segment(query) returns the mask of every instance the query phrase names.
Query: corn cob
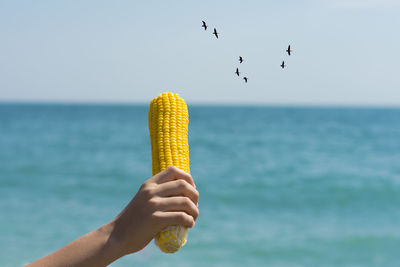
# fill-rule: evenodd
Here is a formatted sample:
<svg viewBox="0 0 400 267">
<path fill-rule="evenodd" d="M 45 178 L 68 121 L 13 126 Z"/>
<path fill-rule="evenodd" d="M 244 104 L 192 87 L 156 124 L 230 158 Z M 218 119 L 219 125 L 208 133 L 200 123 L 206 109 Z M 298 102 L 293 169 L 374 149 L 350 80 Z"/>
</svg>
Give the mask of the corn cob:
<svg viewBox="0 0 400 267">
<path fill-rule="evenodd" d="M 188 129 L 189 118 L 188 117 L 188 110 L 185 101 L 177 94 L 168 92 L 162 94 L 152 100 L 151 99 L 148 117 L 152 154 L 152 170 L 153 176 L 170 166 L 174 166 L 190 173 L 189 162 Z M 163 252 L 169 253 L 173 253 L 180 249 L 186 242 L 188 229 L 182 226 L 170 226 L 161 231 L 155 238 L 155 242 Z"/>
</svg>

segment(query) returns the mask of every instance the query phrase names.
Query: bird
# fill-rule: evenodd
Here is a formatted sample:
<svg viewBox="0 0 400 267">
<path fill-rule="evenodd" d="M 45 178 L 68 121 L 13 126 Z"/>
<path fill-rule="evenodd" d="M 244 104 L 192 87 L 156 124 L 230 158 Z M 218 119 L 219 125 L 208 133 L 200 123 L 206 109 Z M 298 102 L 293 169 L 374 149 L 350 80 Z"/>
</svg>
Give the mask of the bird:
<svg viewBox="0 0 400 267">
<path fill-rule="evenodd" d="M 203 25 L 201 26 L 204 27 L 204 30 L 207 30 L 207 26 L 205 22 L 206 21 L 202 21 Z"/>
<path fill-rule="evenodd" d="M 247 77 L 243 77 L 244 80 L 247 84 L 248 78 Z"/>
<path fill-rule="evenodd" d="M 213 33 L 216 37 L 218 40 L 218 33 L 216 29 L 217 28 L 214 28 L 214 32 Z"/>
<path fill-rule="evenodd" d="M 292 52 L 290 45 L 289 45 L 287 50 L 286 51 L 290 57 L 291 54 L 291 50 Z"/>
<path fill-rule="evenodd" d="M 243 60 L 242 56 L 239 56 L 239 62 L 242 63 L 243 61 Z"/>
<path fill-rule="evenodd" d="M 285 62 L 283 60 L 281 65 L 280 65 L 283 70 L 285 67 Z"/>
<path fill-rule="evenodd" d="M 238 68 L 236 68 L 236 70 L 235 74 L 237 74 L 237 76 L 240 76 L 240 73 Z"/>
</svg>

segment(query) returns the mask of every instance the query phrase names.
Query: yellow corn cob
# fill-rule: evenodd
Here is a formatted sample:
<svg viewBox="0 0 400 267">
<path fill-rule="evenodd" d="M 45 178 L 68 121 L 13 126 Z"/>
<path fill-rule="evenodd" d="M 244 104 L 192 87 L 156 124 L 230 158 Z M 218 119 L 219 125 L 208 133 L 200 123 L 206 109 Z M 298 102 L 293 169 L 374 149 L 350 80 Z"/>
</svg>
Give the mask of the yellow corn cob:
<svg viewBox="0 0 400 267">
<path fill-rule="evenodd" d="M 188 127 L 189 120 L 188 115 L 188 110 L 185 101 L 177 94 L 169 93 L 164 93 L 153 99 L 150 103 L 149 116 L 148 114 L 152 154 L 152 171 L 153 175 L 157 174 L 172 165 L 185 171 L 190 173 L 189 162 Z M 177 252 L 186 242 L 188 228 L 181 226 L 172 226 L 166 228 L 155 237 L 155 242 L 163 252 L 170 253 Z"/>
</svg>

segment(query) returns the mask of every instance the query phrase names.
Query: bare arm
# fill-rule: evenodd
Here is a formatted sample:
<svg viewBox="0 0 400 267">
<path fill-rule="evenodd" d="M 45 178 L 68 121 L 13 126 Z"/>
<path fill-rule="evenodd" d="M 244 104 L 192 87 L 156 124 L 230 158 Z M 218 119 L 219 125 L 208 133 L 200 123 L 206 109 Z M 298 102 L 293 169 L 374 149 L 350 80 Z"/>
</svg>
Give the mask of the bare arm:
<svg viewBox="0 0 400 267">
<path fill-rule="evenodd" d="M 170 167 L 154 176 L 145 182 L 134 197 L 130 202 L 115 219 L 94 231 L 86 234 L 51 254 L 32 263 L 27 265 L 27 267 L 66 266 L 106 266 L 117 259 L 125 255 L 139 251 L 147 245 L 154 237 L 159 232 L 166 227 L 172 225 L 182 225 L 188 227 L 193 227 L 199 212 L 197 205 L 199 195 L 195 187 L 192 177 L 185 172 L 174 167 Z"/>
</svg>

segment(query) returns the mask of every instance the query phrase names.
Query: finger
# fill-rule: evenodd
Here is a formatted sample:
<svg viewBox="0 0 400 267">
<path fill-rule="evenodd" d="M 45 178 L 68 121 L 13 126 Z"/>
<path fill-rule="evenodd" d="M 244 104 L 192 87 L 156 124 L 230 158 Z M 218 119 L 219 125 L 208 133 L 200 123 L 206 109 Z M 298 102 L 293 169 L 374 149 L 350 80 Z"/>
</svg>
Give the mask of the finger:
<svg viewBox="0 0 400 267">
<path fill-rule="evenodd" d="M 184 212 L 178 212 L 175 211 L 171 212 L 158 212 L 154 214 L 154 215 L 158 221 L 162 224 L 162 228 L 164 228 L 170 226 L 180 225 L 186 227 L 191 228 L 195 225 L 195 221 L 193 217 L 189 215 Z"/>
<path fill-rule="evenodd" d="M 188 173 L 174 166 L 173 166 L 168 167 L 168 168 L 152 177 L 153 181 L 159 184 L 164 183 L 170 181 L 181 179 L 186 181 L 190 184 L 195 187 L 195 185 L 191 175 Z"/>
<path fill-rule="evenodd" d="M 189 198 L 180 196 L 175 196 L 177 197 L 171 197 L 163 198 L 159 199 L 157 207 L 158 210 L 165 211 L 181 211 L 185 212 L 189 215 L 190 215 L 195 219 L 197 218 L 199 214 L 199 210 L 196 206 Z"/>
<path fill-rule="evenodd" d="M 181 196 L 185 196 L 191 199 L 195 205 L 196 204 L 197 204 L 199 197 L 199 193 L 194 187 L 184 180 L 174 180 L 176 181 L 171 181 L 158 185 L 154 191 L 156 195 L 162 197 Z"/>
</svg>

